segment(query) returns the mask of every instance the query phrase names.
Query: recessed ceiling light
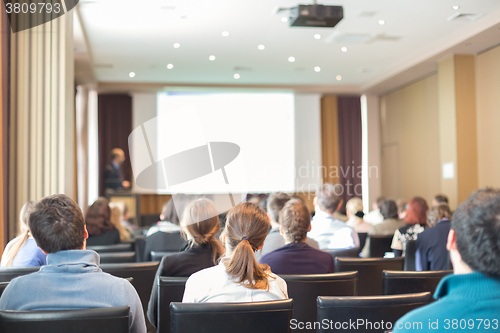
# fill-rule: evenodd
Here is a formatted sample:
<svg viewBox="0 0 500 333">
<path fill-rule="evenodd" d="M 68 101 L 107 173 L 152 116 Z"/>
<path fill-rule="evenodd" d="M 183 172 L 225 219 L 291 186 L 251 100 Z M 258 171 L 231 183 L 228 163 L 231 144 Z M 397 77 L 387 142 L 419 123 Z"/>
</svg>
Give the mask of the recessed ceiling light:
<svg viewBox="0 0 500 333">
<path fill-rule="evenodd" d="M 343 52 L 347 52 L 348 48 L 347 50 L 347 47 L 342 47 L 341 50 Z"/>
<path fill-rule="evenodd" d="M 457 5 L 455 5 L 451 7 L 453 8 L 451 9 L 457 10 L 461 7 Z"/>
<path fill-rule="evenodd" d="M 262 44 L 258 45 L 258 47 L 259 50 L 264 50 L 265 48 L 266 47 Z"/>
<path fill-rule="evenodd" d="M 295 62 L 295 58 L 292 56 L 288 58 L 288 61 L 291 62 Z"/>
<path fill-rule="evenodd" d="M 212 61 L 213 61 L 217 58 L 213 55 L 211 55 L 210 57 L 209 55 L 209 60 Z"/>
<path fill-rule="evenodd" d="M 381 25 L 384 25 L 386 23 L 385 20 L 380 20 L 377 22 Z"/>
<path fill-rule="evenodd" d="M 288 22 L 288 17 L 282 17 L 281 20 L 281 22 Z"/>
<path fill-rule="evenodd" d="M 225 37 L 229 36 L 229 32 L 227 31 L 223 31 L 222 34 L 223 37 Z"/>
<path fill-rule="evenodd" d="M 318 40 L 321 39 L 321 35 L 320 34 L 316 34 L 315 33 L 314 38 Z"/>
<path fill-rule="evenodd" d="M 234 79 L 240 79 L 240 74 L 236 73 L 235 75 L 234 73 L 234 77 L 233 75 Z"/>
<path fill-rule="evenodd" d="M 180 47 L 180 43 L 174 43 L 173 46 L 175 48 L 179 48 Z"/>
<path fill-rule="evenodd" d="M 134 73 L 136 72 L 130 72 L 129 75 L 130 78 L 134 78 L 136 74 Z"/>
<path fill-rule="evenodd" d="M 321 68 L 317 66 L 315 67 L 314 68 L 315 73 L 316 72 L 320 72 L 321 70 Z"/>
<path fill-rule="evenodd" d="M 339 75 L 337 75 L 336 78 L 338 81 L 342 80 L 342 77 Z"/>
<path fill-rule="evenodd" d="M 168 64 L 167 67 L 167 69 L 172 69 L 174 67 L 173 64 Z"/>
</svg>

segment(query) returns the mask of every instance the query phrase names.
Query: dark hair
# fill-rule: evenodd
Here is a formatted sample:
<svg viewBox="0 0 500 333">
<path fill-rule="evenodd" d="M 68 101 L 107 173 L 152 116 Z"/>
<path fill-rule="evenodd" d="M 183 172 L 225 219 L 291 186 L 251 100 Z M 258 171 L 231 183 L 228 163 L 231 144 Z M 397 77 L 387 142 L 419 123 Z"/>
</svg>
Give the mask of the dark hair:
<svg viewBox="0 0 500 333">
<path fill-rule="evenodd" d="M 82 212 L 76 203 L 63 193 L 46 197 L 37 202 L 30 214 L 28 220 L 30 230 L 38 246 L 44 251 L 48 253 L 54 253 L 65 250 L 82 249 L 85 238 L 85 225 Z"/>
<path fill-rule="evenodd" d="M 414 197 L 409 201 L 408 206 L 404 220 L 408 224 L 419 224 L 425 226 L 427 221 L 427 216 L 428 206 L 424 198 L 418 197 Z"/>
<path fill-rule="evenodd" d="M 278 193 L 273 193 L 268 197 L 267 202 L 267 211 L 269 214 L 272 221 L 277 222 L 279 221 L 279 214 L 280 210 L 284 207 L 285 203 L 289 201 L 291 198 L 288 194 L 280 192 L 276 192 Z"/>
<path fill-rule="evenodd" d="M 387 199 L 383 196 L 381 196 L 376 199 L 376 204 L 379 209 L 386 200 Z"/>
<path fill-rule="evenodd" d="M 316 196 L 318 201 L 319 208 L 323 211 L 327 213 L 333 214 L 337 209 L 342 200 L 343 186 L 339 184 L 326 183 L 316 192 Z"/>
<path fill-rule="evenodd" d="M 436 225 L 438 221 L 439 221 L 446 218 L 451 219 L 452 214 L 451 213 L 449 206 L 446 204 L 439 204 L 438 206 L 434 206 L 429 209 L 427 216 L 427 222 L 428 226 L 432 227 Z"/>
<path fill-rule="evenodd" d="M 237 205 L 228 212 L 224 233 L 226 237 L 226 243 L 233 252 L 229 262 L 225 263 L 227 272 L 231 278 L 245 287 L 252 289 L 260 289 L 269 290 L 269 278 L 270 270 L 268 265 L 260 265 L 257 261 L 254 253 L 264 242 L 270 227 L 270 222 L 266 213 L 256 205 L 251 203 L 245 202 Z"/>
<path fill-rule="evenodd" d="M 434 201 L 435 199 L 436 203 L 441 204 L 449 204 L 449 202 L 447 196 L 441 194 L 434 196 Z"/>
<path fill-rule="evenodd" d="M 380 212 L 384 219 L 398 219 L 398 208 L 394 200 L 388 199 L 390 200 L 385 200 L 381 206 L 380 207 Z"/>
<path fill-rule="evenodd" d="M 474 193 L 463 203 L 459 206 L 453 215 L 451 227 L 456 233 L 456 240 L 457 248 L 464 262 L 475 271 L 498 278 L 500 278 L 500 189 L 487 188 L 479 190 Z"/>
<path fill-rule="evenodd" d="M 311 220 L 311 216 L 307 207 L 301 200 L 293 199 L 288 201 L 280 212 L 279 217 L 279 222 L 283 229 L 285 234 L 285 238 L 293 243 L 301 243 L 306 239 Z"/>
<path fill-rule="evenodd" d="M 95 236 L 100 235 L 115 228 L 111 221 L 111 212 L 108 199 L 103 197 L 99 197 L 89 208 L 85 218 L 85 222 L 89 235 Z"/>
</svg>

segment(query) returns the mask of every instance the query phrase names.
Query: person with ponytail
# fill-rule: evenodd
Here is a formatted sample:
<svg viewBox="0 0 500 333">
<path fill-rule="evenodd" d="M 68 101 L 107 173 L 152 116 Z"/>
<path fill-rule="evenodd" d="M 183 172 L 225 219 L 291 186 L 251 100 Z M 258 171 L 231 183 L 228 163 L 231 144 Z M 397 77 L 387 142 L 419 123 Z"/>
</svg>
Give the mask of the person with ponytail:
<svg viewBox="0 0 500 333">
<path fill-rule="evenodd" d="M 269 218 L 265 212 L 257 206 L 251 203 L 240 203 L 228 212 L 224 231 L 221 236 L 226 248 L 226 253 L 217 266 L 205 269 L 194 274 L 187 280 L 183 299 L 183 303 L 212 302 L 246 302 L 276 300 L 288 298 L 286 284 L 284 280 L 272 273 L 268 265 L 260 265 L 255 258 L 255 251 L 261 249 L 270 227 Z"/>
<path fill-rule="evenodd" d="M 210 199 L 202 198 L 190 202 L 184 210 L 180 224 L 182 228 L 182 233 L 188 241 L 183 248 L 184 251 L 163 257 L 158 268 L 152 289 L 147 314 L 149 321 L 157 328 L 157 310 L 158 294 L 157 281 L 160 276 L 188 277 L 194 273 L 217 264 L 219 257 L 223 255 L 225 250 L 223 245 L 217 237 L 220 231 L 219 219 L 217 209 L 214 203 Z"/>
<path fill-rule="evenodd" d="M 32 201 L 25 204 L 21 209 L 19 223 L 19 231 L 18 236 L 7 244 L 1 259 L 1 266 L 25 267 L 30 266 L 40 266 L 47 265 L 46 256 L 38 246 L 31 234 L 27 223 L 29 214 L 36 202 Z"/>
</svg>

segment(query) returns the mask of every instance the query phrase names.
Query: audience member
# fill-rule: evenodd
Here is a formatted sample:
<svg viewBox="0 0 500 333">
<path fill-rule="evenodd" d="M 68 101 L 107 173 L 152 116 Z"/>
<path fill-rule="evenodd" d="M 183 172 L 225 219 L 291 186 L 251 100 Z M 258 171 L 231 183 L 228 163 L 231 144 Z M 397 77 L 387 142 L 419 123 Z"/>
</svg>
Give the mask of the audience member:
<svg viewBox="0 0 500 333">
<path fill-rule="evenodd" d="M 125 154 L 123 150 L 119 148 L 114 148 L 111 152 L 111 162 L 106 167 L 104 173 L 104 181 L 106 189 L 117 190 L 130 188 L 130 182 L 126 180 L 122 169 L 122 165 L 125 160 Z"/>
<path fill-rule="evenodd" d="M 359 198 L 352 198 L 347 202 L 346 207 L 346 211 L 348 219 L 346 225 L 354 229 L 358 233 L 367 233 L 372 225 L 364 221 L 363 217 L 364 217 L 362 200 Z"/>
<path fill-rule="evenodd" d="M 310 213 L 303 201 L 296 199 L 292 199 L 287 202 L 279 214 L 279 221 L 280 225 L 279 229 L 280 233 L 285 239 L 285 245 L 261 257 L 260 263 L 269 265 L 275 274 L 325 274 L 334 272 L 334 264 L 333 257 L 327 253 L 313 248 L 306 243 L 307 237 L 307 232 L 311 230 L 311 222 Z"/>
<path fill-rule="evenodd" d="M 63 310 L 125 306 L 130 306 L 130 333 L 146 333 L 146 328 L 144 315 L 140 299 L 135 289 L 128 281 L 103 272 L 99 267 L 99 256 L 95 251 L 86 250 L 86 240 L 88 235 L 81 210 L 74 201 L 64 195 L 54 195 L 42 199 L 34 207 L 29 216 L 29 227 L 34 238 L 44 253 L 48 254 L 47 259 L 48 265 L 44 266 L 37 272 L 16 278 L 11 281 L 0 299 L 0 309 L 29 311 L 34 310 Z"/>
<path fill-rule="evenodd" d="M 398 209 L 396 203 L 392 200 L 387 200 L 380 206 L 380 211 L 385 220 L 382 223 L 372 226 L 368 232 L 368 235 L 379 235 L 381 236 L 388 235 L 386 236 L 393 235 L 397 230 L 405 225 L 404 221 L 398 219 Z M 365 245 L 361 253 L 362 257 L 371 257 L 370 250 L 370 237 L 368 237 L 366 241 Z"/>
<path fill-rule="evenodd" d="M 180 221 L 182 218 L 182 214 L 187 204 L 196 198 L 183 194 L 177 194 L 175 200 L 172 198 L 167 202 L 163 205 L 161 214 L 160 215 L 160 220 L 146 232 L 148 237 L 158 231 L 167 232 L 180 231 Z"/>
<path fill-rule="evenodd" d="M 432 206 L 437 206 L 441 204 L 444 204 L 449 205 L 449 201 L 447 196 L 440 194 L 439 194 L 434 197 L 432 202 Z"/>
<path fill-rule="evenodd" d="M 449 253 L 446 247 L 447 240 L 451 224 L 451 212 L 449 206 L 446 204 L 439 204 L 441 205 L 431 207 L 428 214 L 428 222 L 429 228 L 422 232 L 418 237 L 416 243 L 416 270 L 419 271 L 430 271 L 445 270 L 449 268 Z"/>
<path fill-rule="evenodd" d="M 189 240 L 189 245 L 185 251 L 163 257 L 157 271 L 153 285 L 147 313 L 150 321 L 157 328 L 157 308 L 158 296 L 157 281 L 160 276 L 175 276 L 188 277 L 194 273 L 206 268 L 214 266 L 218 258 L 224 253 L 224 249 L 223 245 L 215 236 L 219 231 L 219 219 L 217 213 L 217 209 L 212 201 L 205 199 L 200 199 L 190 202 L 185 209 L 181 223 L 183 231 Z"/>
<path fill-rule="evenodd" d="M 187 281 L 183 299 L 184 303 L 203 302 L 241 302 L 262 301 L 284 299 L 288 297 L 286 284 L 284 280 L 272 273 L 268 265 L 260 265 L 257 261 L 254 254 L 263 244 L 270 227 L 269 218 L 263 210 L 251 203 L 240 203 L 228 212 L 225 229 L 221 236 L 226 248 L 226 255 L 217 266 L 205 269 L 193 274 Z"/>
<path fill-rule="evenodd" d="M 394 327 L 394 332 L 410 332 L 465 331 L 486 332 L 498 329 L 500 313 L 500 258 L 499 254 L 500 244 L 500 189 L 487 188 L 475 192 L 463 203 L 458 207 L 453 216 L 447 244 L 455 274 L 442 278 L 434 294 L 435 298 L 439 300 L 409 313 L 397 321 Z M 414 325 L 407 323 L 423 323 L 416 330 Z"/>
<path fill-rule="evenodd" d="M 19 230 L 17 237 L 10 241 L 7 245 L 3 253 L 1 260 L 1 266 L 25 267 L 28 266 L 36 266 L 47 265 L 46 256 L 38 246 L 29 229 L 27 221 L 30 212 L 35 204 L 36 202 L 32 201 L 25 204 L 22 208 L 20 214 L 18 226 Z"/>
<path fill-rule="evenodd" d="M 407 225 L 395 231 L 391 247 L 393 250 L 396 256 L 404 256 L 406 249 L 406 244 L 408 240 L 417 240 L 418 235 L 424 231 L 426 226 L 428 206 L 424 198 L 418 197 L 414 197 L 409 202 L 404 221 Z"/>
<path fill-rule="evenodd" d="M 284 237 L 280 234 L 279 213 L 284 206 L 291 198 L 289 195 L 281 192 L 277 192 L 270 195 L 267 200 L 267 213 L 270 219 L 271 224 L 271 228 L 267 236 L 263 246 L 262 250 L 256 252 L 256 258 L 259 259 L 266 254 L 271 252 L 285 245 L 285 241 Z M 310 238 L 306 238 L 306 243 L 310 246 L 316 249 L 319 249 L 318 243 Z"/>
<path fill-rule="evenodd" d="M 311 224 L 311 230 L 307 236 L 318 242 L 320 249 L 346 249 L 359 247 L 359 238 L 356 232 L 342 221 L 335 219 L 334 214 L 340 207 L 342 203 L 341 195 L 344 188 L 340 184 L 334 185 L 326 182 L 317 192 L 314 201 L 315 209 L 316 213 Z"/>
<path fill-rule="evenodd" d="M 125 201 L 117 201 L 110 203 L 110 208 L 117 207 L 120 209 L 121 223 L 124 228 L 129 231 L 129 232 L 132 236 L 133 234 L 139 232 L 139 227 L 129 221 L 130 219 L 130 215 L 129 211 L 128 206 Z"/>
<path fill-rule="evenodd" d="M 110 220 L 111 216 L 111 212 L 108 199 L 100 196 L 89 208 L 85 220 L 87 229 L 89 234 L 87 241 L 87 246 L 110 245 L 120 243 L 120 233 Z"/>
<path fill-rule="evenodd" d="M 375 203 L 373 203 L 372 209 L 369 213 L 364 216 L 364 221 L 373 225 L 375 225 L 383 222 L 384 218 L 380 212 L 380 208 L 386 199 L 385 197 L 381 196 L 382 197 L 378 197 Z"/>
<path fill-rule="evenodd" d="M 398 210 L 398 215 L 400 220 L 404 220 L 405 216 L 406 216 L 407 204 L 403 199 L 398 199 L 396 202 L 396 203 Z"/>
<path fill-rule="evenodd" d="M 118 230 L 121 243 L 122 242 L 129 242 L 131 239 L 131 235 L 129 231 L 122 225 L 122 216 L 121 209 L 117 206 L 112 203 L 110 203 L 110 211 L 111 209 L 110 221 L 115 227 Z"/>
</svg>

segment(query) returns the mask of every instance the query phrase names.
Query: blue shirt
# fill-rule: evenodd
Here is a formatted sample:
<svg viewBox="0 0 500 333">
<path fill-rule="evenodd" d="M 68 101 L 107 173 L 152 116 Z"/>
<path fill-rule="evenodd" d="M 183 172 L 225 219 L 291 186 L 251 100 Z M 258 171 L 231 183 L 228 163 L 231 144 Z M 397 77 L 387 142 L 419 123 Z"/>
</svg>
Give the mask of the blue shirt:
<svg viewBox="0 0 500 333">
<path fill-rule="evenodd" d="M 6 288 L 0 300 L 0 310 L 64 310 L 109 307 L 130 306 L 130 333 L 146 333 L 145 320 L 141 302 L 135 289 L 128 281 L 103 272 L 99 267 L 99 257 L 96 252 L 88 250 L 70 250 L 47 254 L 48 265 L 44 266 L 37 272 L 13 279 Z"/>
<path fill-rule="evenodd" d="M 19 250 L 12 262 L 12 266 L 15 267 L 41 266 L 47 264 L 46 256 L 37 245 L 36 241 L 32 238 L 28 238 L 25 244 Z M 2 257 L 2 265 L 6 265 L 6 256 L 8 251 L 12 245 L 18 238 L 16 238 L 9 242 L 6 247 L 4 253 Z"/>
<path fill-rule="evenodd" d="M 269 265 L 272 272 L 279 275 L 282 274 L 321 274 L 334 273 L 334 264 L 333 257 L 327 253 L 313 248 L 305 243 L 290 243 L 266 254 L 260 259 L 260 263 Z"/>
</svg>

